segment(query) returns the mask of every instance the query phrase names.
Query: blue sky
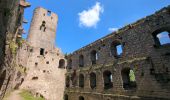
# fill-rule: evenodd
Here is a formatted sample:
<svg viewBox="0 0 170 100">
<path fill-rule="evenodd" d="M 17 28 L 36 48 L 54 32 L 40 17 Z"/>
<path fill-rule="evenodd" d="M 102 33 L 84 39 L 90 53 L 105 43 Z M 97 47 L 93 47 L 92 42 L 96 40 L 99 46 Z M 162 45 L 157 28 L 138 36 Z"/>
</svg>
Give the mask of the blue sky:
<svg viewBox="0 0 170 100">
<path fill-rule="evenodd" d="M 24 15 L 25 19 L 29 22 L 28 24 L 24 24 L 24 29 L 26 30 L 26 34 L 22 36 L 26 39 L 30 25 L 30 24 L 32 17 L 33 11 L 35 8 L 40 6 L 49 10 L 56 13 L 58 15 L 59 19 L 57 30 L 56 43 L 56 47 L 57 47 L 61 48 L 64 53 L 70 53 L 104 36 L 108 34 L 112 31 L 122 27 L 148 15 L 152 14 L 156 11 L 160 9 L 169 5 L 170 5 L 170 0 L 26 0 L 31 3 L 31 7 L 25 9 L 25 13 Z"/>
</svg>

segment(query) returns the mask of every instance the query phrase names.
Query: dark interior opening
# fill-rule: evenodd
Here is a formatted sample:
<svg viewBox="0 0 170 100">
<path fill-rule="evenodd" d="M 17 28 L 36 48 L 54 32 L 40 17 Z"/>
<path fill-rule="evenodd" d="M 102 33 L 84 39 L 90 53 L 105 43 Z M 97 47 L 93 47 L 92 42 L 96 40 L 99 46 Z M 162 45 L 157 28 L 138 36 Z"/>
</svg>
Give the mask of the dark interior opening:
<svg viewBox="0 0 170 100">
<path fill-rule="evenodd" d="M 79 67 L 84 67 L 84 57 L 85 56 L 81 55 L 79 57 Z"/>
<path fill-rule="evenodd" d="M 79 100 L 84 100 L 84 98 L 85 97 L 81 96 L 80 95 Z"/>
<path fill-rule="evenodd" d="M 44 50 L 45 52 L 44 48 L 40 48 L 40 55 L 44 55 Z"/>
<path fill-rule="evenodd" d="M 104 89 L 109 89 L 113 87 L 113 83 L 112 74 L 110 71 L 106 71 L 103 73 L 104 85 Z"/>
<path fill-rule="evenodd" d="M 85 75 L 81 74 L 79 76 L 79 87 L 82 87 L 83 89 L 84 85 L 84 76 Z"/>
<path fill-rule="evenodd" d="M 123 70 L 122 68 L 121 75 L 122 75 L 123 87 L 125 90 L 136 88 L 136 83 L 135 79 L 134 81 L 135 77 L 133 70 L 129 68 L 124 68 Z M 133 80 L 132 81 L 132 79 L 133 79 Z"/>
<path fill-rule="evenodd" d="M 90 86 L 93 90 L 96 86 L 96 74 L 95 73 L 91 73 L 90 76 Z"/>
<path fill-rule="evenodd" d="M 91 59 L 92 65 L 96 64 L 97 58 L 98 60 L 98 55 L 96 51 L 94 49 L 91 53 Z"/>
</svg>

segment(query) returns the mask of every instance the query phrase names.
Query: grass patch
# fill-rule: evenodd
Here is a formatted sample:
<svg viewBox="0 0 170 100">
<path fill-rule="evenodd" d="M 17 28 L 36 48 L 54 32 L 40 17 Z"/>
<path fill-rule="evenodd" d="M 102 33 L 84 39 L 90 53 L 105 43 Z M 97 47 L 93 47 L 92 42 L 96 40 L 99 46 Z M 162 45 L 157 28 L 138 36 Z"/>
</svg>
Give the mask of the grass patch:
<svg viewBox="0 0 170 100">
<path fill-rule="evenodd" d="M 23 99 L 26 100 L 46 100 L 44 98 L 40 97 L 34 97 L 29 91 L 23 90 L 20 94 Z"/>
</svg>

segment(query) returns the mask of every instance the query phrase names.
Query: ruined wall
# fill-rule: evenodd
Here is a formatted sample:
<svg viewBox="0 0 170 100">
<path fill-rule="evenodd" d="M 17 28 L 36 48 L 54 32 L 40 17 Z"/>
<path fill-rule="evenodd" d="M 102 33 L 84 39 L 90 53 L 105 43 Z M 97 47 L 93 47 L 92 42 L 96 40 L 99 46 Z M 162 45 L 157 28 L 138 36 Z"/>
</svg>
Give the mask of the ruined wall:
<svg viewBox="0 0 170 100">
<path fill-rule="evenodd" d="M 24 7 L 26 7 L 26 5 L 24 5 L 24 6 L 20 4 L 20 0 L 5 0 L 1 0 L 0 3 L 0 100 L 3 99 L 4 95 L 12 89 L 15 84 L 15 82 L 13 82 L 16 70 L 15 66 L 16 64 L 16 55 L 18 44 L 17 40 L 19 40 L 18 35 L 21 35 L 22 33 L 20 29 L 22 25 L 22 20 L 24 11 Z M 25 0 L 21 0 L 24 4 L 25 2 Z"/>
<path fill-rule="evenodd" d="M 34 10 L 33 18 L 31 24 L 28 37 L 28 42 L 29 42 L 31 46 L 35 47 L 39 47 L 44 48 L 53 49 L 54 47 L 56 33 L 56 29 L 58 21 L 58 16 L 54 13 L 45 9 L 44 9 L 40 7 Z"/>
<path fill-rule="evenodd" d="M 28 41 L 26 41 L 20 50 L 18 54 L 18 59 L 19 65 L 24 66 L 26 69 L 26 74 L 27 74 L 22 85 L 21 84 L 21 89 L 25 89 L 29 90 L 36 96 L 41 96 L 48 100 L 61 100 L 63 99 L 65 83 L 65 75 L 66 71 L 65 68 L 67 63 L 65 59 L 65 57 L 59 48 L 55 48 L 54 44 L 55 40 L 56 28 L 58 19 L 57 15 L 52 12 L 40 7 L 35 9 L 34 14 L 31 25 Z M 41 25 L 43 21 L 45 21 L 45 25 Z M 47 14 L 50 12 L 50 15 Z"/>
<path fill-rule="evenodd" d="M 34 48 L 32 53 L 30 53 L 27 63 L 27 67 L 26 65 L 27 71 L 27 75 L 24 79 L 24 81 L 21 87 L 21 88 L 30 90 L 31 91 L 38 96 L 41 95 L 45 98 L 49 100 L 57 100 L 55 99 L 61 100 L 64 90 L 64 86 L 65 82 L 64 78 L 65 70 L 64 68 L 58 68 L 59 66 L 59 61 L 60 59 L 64 59 L 64 57 L 59 50 L 53 51 L 47 51 L 45 52 L 49 52 L 43 56 L 39 55 L 39 49 Z M 30 52 L 29 50 L 28 52 Z"/>
<path fill-rule="evenodd" d="M 74 52 L 67 57 L 68 63 L 66 77 L 65 100 L 126 100 L 128 99 L 133 100 L 166 100 L 170 99 L 169 92 L 170 94 L 170 61 L 170 43 L 160 44 L 159 37 L 159 33 L 163 32 L 167 32 L 170 37 L 170 5 L 158 11 L 154 14 L 140 20 L 132 24 L 126 26 L 122 28 L 117 31 L 110 34 L 105 37 L 98 40 Z M 133 74 L 135 77 L 135 81 L 129 77 L 132 70 Z M 123 51 L 120 53 L 120 49 Z M 118 46 L 120 46 L 118 50 Z"/>
</svg>

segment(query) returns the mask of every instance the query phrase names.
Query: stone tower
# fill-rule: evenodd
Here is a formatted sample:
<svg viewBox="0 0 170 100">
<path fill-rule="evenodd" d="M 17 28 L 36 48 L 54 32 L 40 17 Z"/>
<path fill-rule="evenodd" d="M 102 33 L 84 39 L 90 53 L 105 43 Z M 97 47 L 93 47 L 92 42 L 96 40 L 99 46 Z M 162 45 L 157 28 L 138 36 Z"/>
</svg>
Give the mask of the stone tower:
<svg viewBox="0 0 170 100">
<path fill-rule="evenodd" d="M 58 16 L 54 13 L 50 11 L 40 7 L 39 7 L 34 10 L 34 14 L 32 20 L 31 26 L 29 31 L 28 42 L 29 42 L 31 46 L 35 47 L 44 48 L 53 49 L 54 47 L 56 33 L 56 29 L 58 21 Z"/>
<path fill-rule="evenodd" d="M 45 98 L 47 100 L 62 100 L 63 98 L 64 89 L 65 85 L 65 75 L 66 71 L 65 69 L 66 63 L 65 58 L 60 49 L 55 47 L 54 43 L 55 43 L 56 30 L 58 18 L 57 15 L 43 8 L 40 8 L 40 7 L 35 9 L 30 29 L 28 38 L 25 44 L 23 44 L 21 49 L 18 54 L 19 61 L 18 59 L 18 61 L 20 65 L 26 67 L 26 76 L 22 85 L 21 86 L 22 89 L 24 89 L 32 91 L 37 96 L 41 96 Z"/>
</svg>

